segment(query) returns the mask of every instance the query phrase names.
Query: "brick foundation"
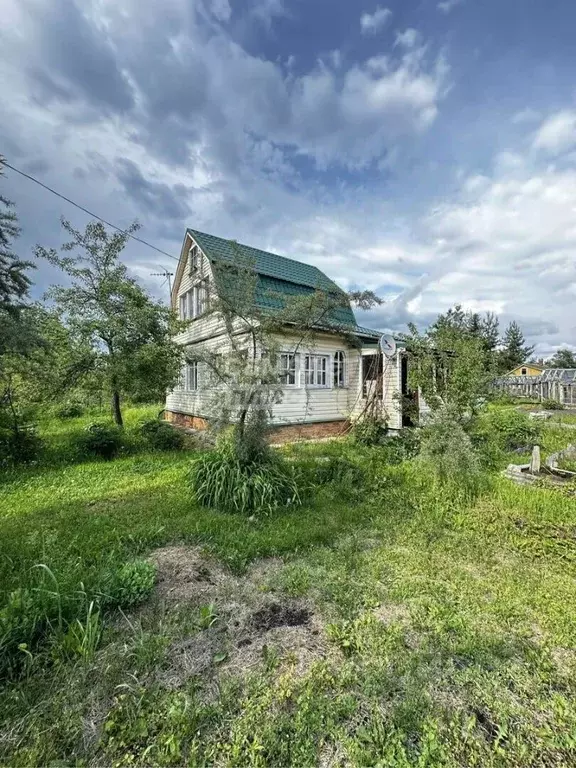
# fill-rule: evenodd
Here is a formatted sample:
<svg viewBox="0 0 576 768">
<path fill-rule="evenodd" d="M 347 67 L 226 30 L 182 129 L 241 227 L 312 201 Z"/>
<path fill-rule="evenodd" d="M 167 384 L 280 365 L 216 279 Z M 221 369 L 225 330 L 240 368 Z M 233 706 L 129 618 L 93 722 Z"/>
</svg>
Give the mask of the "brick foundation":
<svg viewBox="0 0 576 768">
<path fill-rule="evenodd" d="M 163 413 L 163 419 L 178 426 L 180 426 L 200 430 L 205 430 L 208 426 L 208 421 L 202 417 L 165 410 Z"/>
<path fill-rule="evenodd" d="M 292 425 L 281 425 L 272 428 L 269 435 L 269 442 L 275 444 L 292 442 L 303 440 L 318 439 L 341 436 L 349 430 L 351 424 L 347 419 L 327 422 L 307 423 Z M 208 428 L 208 421 L 202 417 L 165 410 L 163 416 L 165 420 L 180 426 L 201 430 Z"/>
</svg>

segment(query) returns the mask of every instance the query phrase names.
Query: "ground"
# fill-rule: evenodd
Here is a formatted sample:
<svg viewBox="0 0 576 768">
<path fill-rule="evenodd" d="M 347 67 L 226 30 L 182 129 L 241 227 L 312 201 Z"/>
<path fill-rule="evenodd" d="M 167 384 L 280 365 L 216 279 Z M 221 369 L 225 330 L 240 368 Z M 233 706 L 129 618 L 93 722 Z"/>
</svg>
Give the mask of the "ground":
<svg viewBox="0 0 576 768">
<path fill-rule="evenodd" d="M 453 766 L 568 766 L 576 764 L 576 498 L 559 489 L 518 487 L 495 472 L 475 502 L 431 486 L 411 461 L 396 465 L 372 464 L 369 490 L 340 485 L 322 487 L 305 507 L 258 521 L 196 508 L 191 501 L 186 474 L 195 452 L 150 453 L 140 450 L 112 461 L 58 461 L 9 474 L 0 481 L 0 587 L 5 594 L 27 584 L 62 596 L 96 591 L 105 576 L 138 557 L 155 565 L 156 579 L 152 595 L 139 605 L 106 609 L 99 646 L 89 653 L 61 653 L 55 646 L 32 651 L 19 676 L 0 688 L 0 763 L 19 765 Z M 337 457 L 370 462 L 368 452 L 337 442 L 288 449 L 289 457 Z M 571 428 L 556 424 L 545 426 L 544 453 L 573 440 Z M 46 422 L 46 438 L 57 445 L 86 421 Z M 128 413 L 128 427 L 156 410 L 134 409 Z"/>
</svg>

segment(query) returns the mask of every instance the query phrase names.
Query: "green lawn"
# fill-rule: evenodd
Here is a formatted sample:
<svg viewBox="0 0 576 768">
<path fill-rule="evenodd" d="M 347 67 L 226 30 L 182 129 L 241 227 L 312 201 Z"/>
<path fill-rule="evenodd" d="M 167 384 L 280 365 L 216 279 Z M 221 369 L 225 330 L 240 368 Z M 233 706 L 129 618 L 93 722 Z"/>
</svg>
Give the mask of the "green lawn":
<svg viewBox="0 0 576 768">
<path fill-rule="evenodd" d="M 82 609 L 123 564 L 152 553 L 160 568 L 158 589 L 142 607 L 106 608 L 101 639 L 94 653 L 65 653 L 55 642 L 24 650 L 21 674 L 0 688 L 0 763 L 12 765 L 151 765 L 570 766 L 576 764 L 576 497 L 562 490 L 519 487 L 495 474 L 484 494 L 471 504 L 434 485 L 412 462 L 387 467 L 374 452 L 338 442 L 288 449 L 296 457 L 339 456 L 363 466 L 370 460 L 372 478 L 365 488 L 334 484 L 319 488 L 307 506 L 260 521 L 199 509 L 192 504 L 186 477 L 194 452 L 136 453 L 113 460 L 67 463 L 54 459 L 51 465 L 19 471 L 0 479 L 0 586 L 4 595 L 22 586 L 59 594 L 66 610 L 73 611 L 75 594 L 82 594 Z M 260 617 L 269 604 L 307 612 L 305 620 L 267 630 Z M 43 431 L 51 444 L 65 446 L 68 434 L 87 422 L 48 423 Z M 569 442 L 561 427 L 546 425 L 544 450 L 553 450 Z M 176 555 L 181 560 L 168 572 L 179 599 L 170 594 L 161 569 Z M 129 411 L 128 429 L 156 409 Z M 201 576 L 191 582 L 186 570 L 186 552 Z M 80 615 L 85 630 L 90 620 Z"/>
</svg>

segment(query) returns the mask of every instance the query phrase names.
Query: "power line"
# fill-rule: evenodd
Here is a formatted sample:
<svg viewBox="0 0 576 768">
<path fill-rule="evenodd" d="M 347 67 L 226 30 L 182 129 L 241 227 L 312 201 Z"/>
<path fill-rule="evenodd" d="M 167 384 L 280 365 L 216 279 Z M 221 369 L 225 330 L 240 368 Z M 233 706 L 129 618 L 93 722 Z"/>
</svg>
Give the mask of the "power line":
<svg viewBox="0 0 576 768">
<path fill-rule="evenodd" d="M 108 226 L 124 234 L 128 234 L 125 230 L 111 223 L 48 186 L 37 179 L 13 166 L 7 162 L 3 161 L 3 165 L 37 184 L 48 191 L 79 209 L 90 216 L 97 219 Z M 178 262 L 179 259 L 142 239 L 130 233 L 128 237 Z"/>
</svg>

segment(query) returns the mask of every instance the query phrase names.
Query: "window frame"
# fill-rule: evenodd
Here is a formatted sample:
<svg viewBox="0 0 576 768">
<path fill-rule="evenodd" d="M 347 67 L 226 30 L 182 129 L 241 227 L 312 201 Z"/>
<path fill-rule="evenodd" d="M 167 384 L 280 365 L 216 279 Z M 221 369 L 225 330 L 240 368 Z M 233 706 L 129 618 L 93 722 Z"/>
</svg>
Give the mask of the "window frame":
<svg viewBox="0 0 576 768">
<path fill-rule="evenodd" d="M 199 362 L 196 361 L 186 363 L 185 368 L 185 391 L 190 392 L 196 392 L 199 388 Z"/>
<path fill-rule="evenodd" d="M 190 248 L 188 253 L 189 269 L 189 274 L 191 275 L 195 274 L 199 271 L 200 267 L 200 262 L 201 254 L 198 245 L 194 243 Z"/>
<path fill-rule="evenodd" d="M 280 380 L 283 387 L 294 388 L 299 388 L 299 353 L 286 351 L 282 351 L 278 353 L 278 363 L 277 367 Z M 284 359 L 288 360 L 292 359 L 292 364 L 285 367 L 282 365 Z M 283 377 L 293 376 L 293 382 L 291 382 Z"/>
<path fill-rule="evenodd" d="M 333 354 L 332 363 L 332 387 L 335 389 L 345 389 L 348 387 L 347 372 L 348 368 L 347 363 L 347 356 L 344 350 L 338 350 Z"/>
<path fill-rule="evenodd" d="M 304 379 L 305 387 L 311 389 L 327 389 L 331 388 L 329 373 L 330 355 L 314 353 L 307 353 L 304 357 Z M 320 367 L 317 363 L 321 363 Z"/>
<path fill-rule="evenodd" d="M 526 374 L 527 376 L 527 369 L 526 367 L 522 367 L 521 370 L 521 375 L 525 376 Z"/>
</svg>

